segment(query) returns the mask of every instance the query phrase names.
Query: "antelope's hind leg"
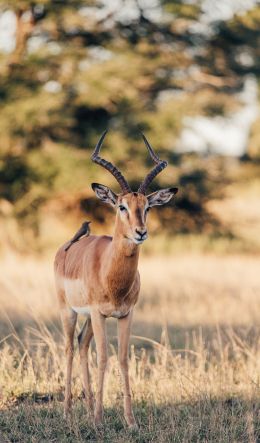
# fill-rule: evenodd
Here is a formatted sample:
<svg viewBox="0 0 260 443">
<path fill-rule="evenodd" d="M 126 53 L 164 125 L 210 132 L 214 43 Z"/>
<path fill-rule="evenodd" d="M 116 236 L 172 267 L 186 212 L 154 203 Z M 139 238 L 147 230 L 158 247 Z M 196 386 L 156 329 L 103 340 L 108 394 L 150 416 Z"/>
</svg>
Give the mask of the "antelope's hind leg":
<svg viewBox="0 0 260 443">
<path fill-rule="evenodd" d="M 129 350 L 129 342 L 131 330 L 133 311 L 131 310 L 127 316 L 120 319 L 118 319 L 118 354 L 123 383 L 124 397 L 124 415 L 127 423 L 129 427 L 133 429 L 137 429 L 137 425 L 133 413 L 132 408 L 132 404 L 130 387 L 128 365 L 129 360 L 128 356 Z"/>
<path fill-rule="evenodd" d="M 85 398 L 86 405 L 89 411 L 93 411 L 94 404 L 93 403 L 93 395 L 91 387 L 90 375 L 89 371 L 88 354 L 89 348 L 93 334 L 91 319 L 92 318 L 88 317 L 85 322 L 81 331 L 78 337 L 79 350 L 81 366 L 83 377 L 83 386 Z"/>
<path fill-rule="evenodd" d="M 70 307 L 64 306 L 61 312 L 61 318 L 63 326 L 64 333 L 65 339 L 65 349 L 67 365 L 66 378 L 65 390 L 64 413 L 65 418 L 70 411 L 72 402 L 71 385 L 72 368 L 74 352 L 74 335 L 77 319 L 77 315 Z"/>
</svg>

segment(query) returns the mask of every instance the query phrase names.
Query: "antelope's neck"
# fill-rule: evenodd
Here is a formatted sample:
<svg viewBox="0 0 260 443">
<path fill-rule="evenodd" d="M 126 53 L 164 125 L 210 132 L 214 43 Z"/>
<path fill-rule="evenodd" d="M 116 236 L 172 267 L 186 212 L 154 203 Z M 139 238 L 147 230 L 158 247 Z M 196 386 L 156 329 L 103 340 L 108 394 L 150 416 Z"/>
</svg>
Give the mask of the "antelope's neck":
<svg viewBox="0 0 260 443">
<path fill-rule="evenodd" d="M 127 297 L 130 293 L 137 276 L 137 271 L 139 255 L 139 247 L 128 239 L 127 240 L 116 226 L 113 238 L 108 251 L 106 268 L 105 266 L 104 280 L 108 293 L 113 301 L 117 305 L 125 301 Z"/>
</svg>

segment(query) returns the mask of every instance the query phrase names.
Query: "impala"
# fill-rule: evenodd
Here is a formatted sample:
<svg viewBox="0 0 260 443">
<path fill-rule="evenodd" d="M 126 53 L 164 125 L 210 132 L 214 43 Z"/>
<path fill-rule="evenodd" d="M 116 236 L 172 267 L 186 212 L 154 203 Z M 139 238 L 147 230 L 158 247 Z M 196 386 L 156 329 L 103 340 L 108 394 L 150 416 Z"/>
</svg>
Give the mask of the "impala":
<svg viewBox="0 0 260 443">
<path fill-rule="evenodd" d="M 91 157 L 94 162 L 108 170 L 118 182 L 122 190 L 121 194 L 116 194 L 109 187 L 96 183 L 92 183 L 92 188 L 98 198 L 114 207 L 116 211 L 114 233 L 113 237 L 90 235 L 74 243 L 66 250 L 68 243 L 62 246 L 56 254 L 54 267 L 57 293 L 65 337 L 67 366 L 64 411 L 66 417 L 71 407 L 71 380 L 73 356 L 73 345 L 74 333 L 78 314 L 86 314 L 86 320 L 78 338 L 80 359 L 83 376 L 83 386 L 85 399 L 88 409 L 93 410 L 93 400 L 88 363 L 88 351 L 93 335 L 96 343 L 98 366 L 98 377 L 94 418 L 96 426 L 102 422 L 103 414 L 103 396 L 104 376 L 108 358 L 107 346 L 106 317 L 113 317 L 118 319 L 118 357 L 123 380 L 124 400 L 124 416 L 129 427 L 137 427 L 132 409 L 128 369 L 128 348 L 134 307 L 138 299 L 140 288 L 140 279 L 138 269 L 139 247 L 148 237 L 146 224 L 148 211 L 152 206 L 166 204 L 177 192 L 178 188 L 165 188 L 145 196 L 148 187 L 154 178 L 167 166 L 167 162 L 159 159 L 143 134 L 143 138 L 149 153 L 156 164 L 140 185 L 137 192 L 133 192 L 125 178 L 117 168 L 109 162 L 99 156 L 100 150 L 107 131 L 105 131 L 98 142 Z"/>
</svg>

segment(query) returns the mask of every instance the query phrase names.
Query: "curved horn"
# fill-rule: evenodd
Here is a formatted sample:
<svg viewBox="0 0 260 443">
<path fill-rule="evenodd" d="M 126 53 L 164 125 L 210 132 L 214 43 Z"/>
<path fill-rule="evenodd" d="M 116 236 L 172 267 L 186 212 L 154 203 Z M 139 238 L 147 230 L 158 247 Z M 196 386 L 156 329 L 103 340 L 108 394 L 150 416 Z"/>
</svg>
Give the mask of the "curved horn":
<svg viewBox="0 0 260 443">
<path fill-rule="evenodd" d="M 151 157 L 154 161 L 156 165 L 148 174 L 140 185 L 138 191 L 138 192 L 144 194 L 145 196 L 145 193 L 148 187 L 154 178 L 168 165 L 167 161 L 160 160 L 160 158 L 156 155 L 151 146 L 146 138 L 142 132 L 141 134 L 142 136 L 149 153 Z"/>
<path fill-rule="evenodd" d="M 97 144 L 91 157 L 92 161 L 98 164 L 108 170 L 115 178 L 118 182 L 124 194 L 131 192 L 133 192 L 132 191 L 128 183 L 118 168 L 115 167 L 112 163 L 107 161 L 99 156 L 99 153 L 104 139 L 108 131 L 104 131 Z"/>
</svg>

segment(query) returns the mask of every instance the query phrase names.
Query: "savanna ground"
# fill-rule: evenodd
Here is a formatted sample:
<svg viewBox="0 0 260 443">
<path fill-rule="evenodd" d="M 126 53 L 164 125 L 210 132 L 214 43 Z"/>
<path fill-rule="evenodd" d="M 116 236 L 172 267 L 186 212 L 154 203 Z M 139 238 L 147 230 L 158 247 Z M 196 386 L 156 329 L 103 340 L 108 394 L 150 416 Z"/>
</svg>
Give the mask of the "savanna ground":
<svg viewBox="0 0 260 443">
<path fill-rule="evenodd" d="M 123 416 L 120 377 L 116 354 L 116 320 L 109 321 L 110 357 L 106 379 L 105 400 L 105 420 L 103 428 L 96 430 L 84 407 L 78 356 L 76 351 L 73 378 L 73 413 L 70 421 L 64 421 L 62 405 L 65 362 L 61 329 L 55 297 L 50 260 L 38 260 L 10 255 L 2 259 L 0 280 L 1 294 L 1 408 L 0 425 L 2 441 L 21 442 L 70 442 L 93 441 L 124 442 L 256 442 L 260 440 L 260 330 L 259 323 L 260 301 L 259 297 L 260 285 L 259 260 L 254 256 L 234 255 L 225 257 L 193 253 L 189 255 L 177 255 L 169 257 L 141 258 L 142 289 L 139 303 L 136 309 L 130 355 L 130 368 L 135 413 L 140 430 L 132 434 L 126 428 Z M 94 387 L 96 383 L 96 353 L 92 344 L 91 359 L 91 372 Z"/>
</svg>

